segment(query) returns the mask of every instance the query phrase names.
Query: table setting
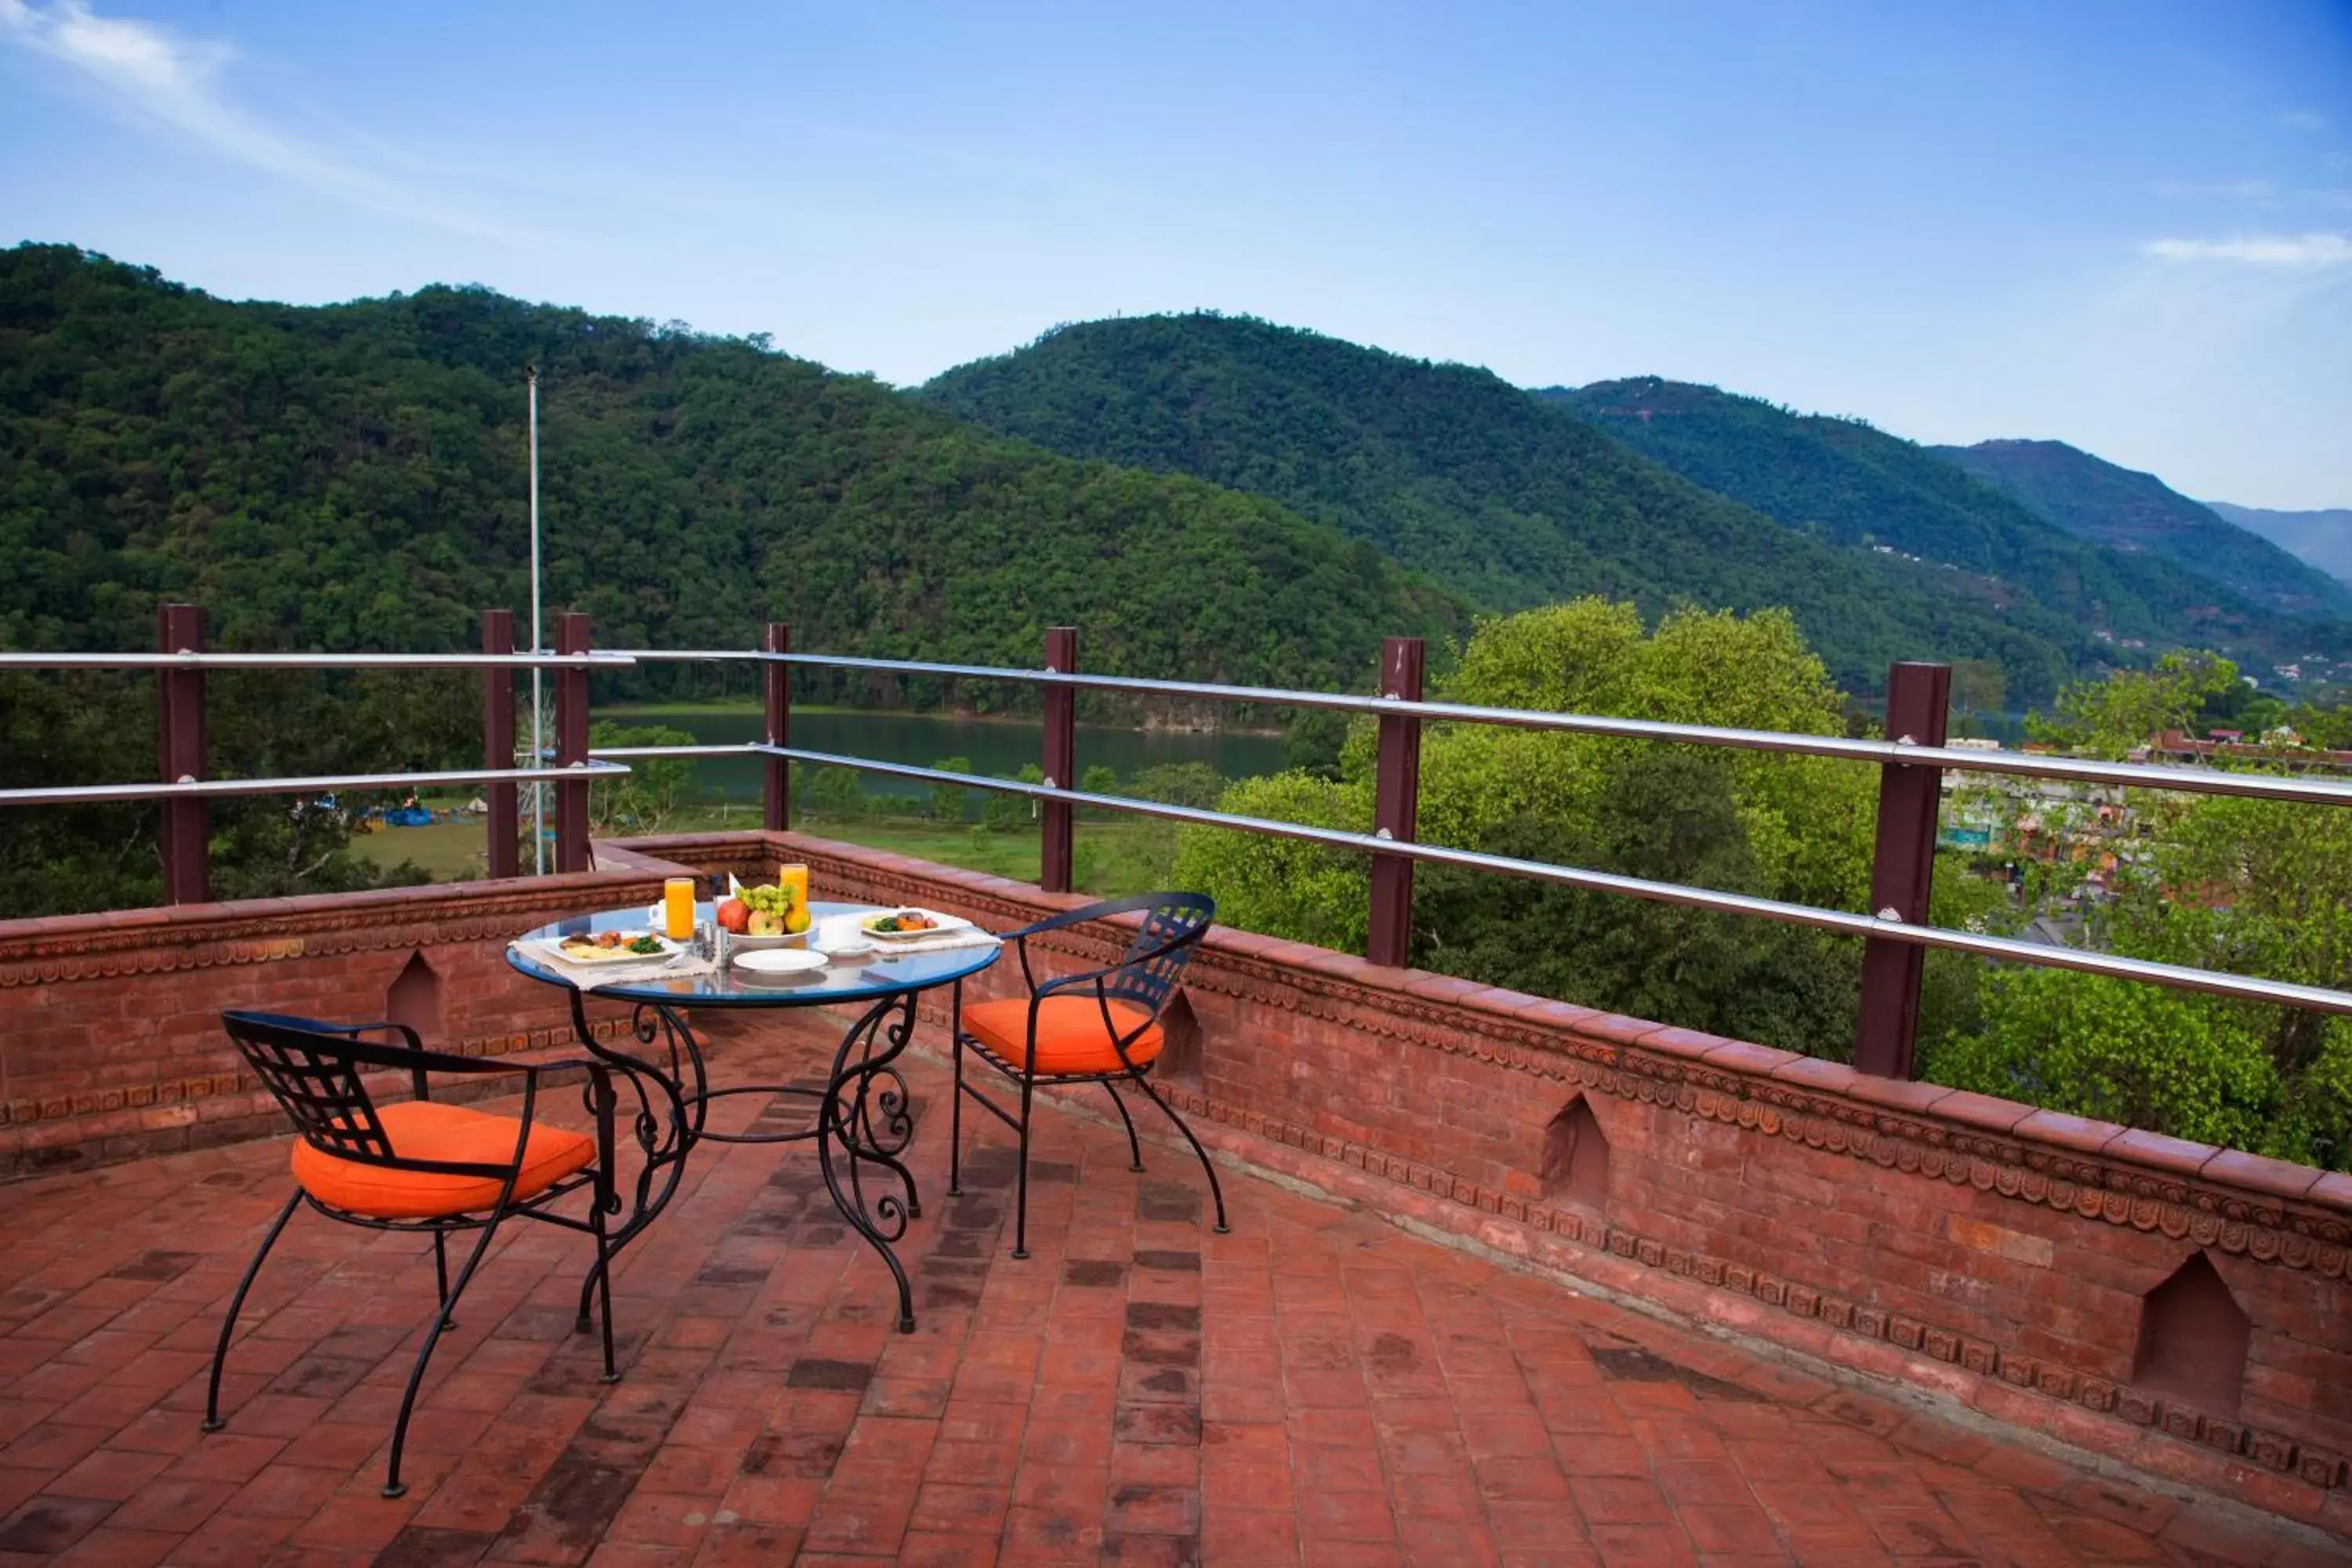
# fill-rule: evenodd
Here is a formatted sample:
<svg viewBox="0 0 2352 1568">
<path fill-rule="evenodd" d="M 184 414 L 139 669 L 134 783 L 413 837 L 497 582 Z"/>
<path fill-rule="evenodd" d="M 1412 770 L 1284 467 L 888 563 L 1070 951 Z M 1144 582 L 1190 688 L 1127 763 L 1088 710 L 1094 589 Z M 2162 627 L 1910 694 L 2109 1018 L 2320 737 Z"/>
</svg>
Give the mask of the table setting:
<svg viewBox="0 0 2352 1568">
<path fill-rule="evenodd" d="M 959 915 L 915 907 L 835 903 L 811 899 L 806 867 L 782 866 L 773 882 L 747 887 L 729 875 L 724 895 L 700 900 L 692 878 L 670 879 L 659 904 L 578 915 L 520 935 L 507 946 L 506 960 L 520 974 L 568 992 L 576 1037 L 590 1053 L 630 1076 L 640 1104 L 634 1126 L 644 1156 L 634 1210 L 614 1238 L 615 1252 L 645 1229 L 677 1193 L 685 1163 L 698 1143 L 814 1143 L 825 1185 L 846 1221 L 878 1250 L 897 1281 L 901 1330 L 913 1328 L 911 1286 L 891 1247 L 921 1208 L 912 1174 L 899 1157 L 915 1133 L 910 1093 L 895 1062 L 912 1038 L 919 994 L 951 984 L 960 1011 L 962 980 L 997 962 L 1000 940 Z M 703 1009 L 789 1008 L 857 1004 L 821 1089 L 799 1084 L 713 1084 L 692 1016 Z M 723 1129 L 709 1122 L 710 1107 L 731 1097 L 814 1101 L 812 1124 L 788 1131 Z M 593 1027 L 585 1008 L 590 1000 L 625 1003 L 635 1009 L 622 1035 Z"/>
</svg>

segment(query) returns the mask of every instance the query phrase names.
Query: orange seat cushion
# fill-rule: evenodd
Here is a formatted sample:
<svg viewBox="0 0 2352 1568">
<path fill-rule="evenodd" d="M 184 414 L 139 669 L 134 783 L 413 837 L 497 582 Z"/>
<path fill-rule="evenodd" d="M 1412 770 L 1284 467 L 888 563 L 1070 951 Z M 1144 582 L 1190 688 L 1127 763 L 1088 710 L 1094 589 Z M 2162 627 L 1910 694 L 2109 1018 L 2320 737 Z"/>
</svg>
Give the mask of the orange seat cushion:
<svg viewBox="0 0 2352 1568">
<path fill-rule="evenodd" d="M 1124 1066 L 1105 1025 L 1103 1005 L 1094 994 L 1048 996 L 1038 1006 L 1035 1074 L 1040 1077 L 1124 1071 Z M 1017 1069 L 1025 1065 L 1028 1053 L 1028 998 L 1022 997 L 966 1004 L 961 1015 L 964 1030 Z M 1161 1051 L 1164 1035 L 1155 1021 L 1127 1045 L 1128 1059 L 1139 1067 L 1152 1062 Z M 1130 1004 L 1112 999 L 1108 1008 L 1122 1039 L 1148 1020 L 1150 1014 Z"/>
<path fill-rule="evenodd" d="M 391 1169 L 330 1154 L 298 1138 L 291 1153 L 294 1178 L 317 1201 L 338 1210 L 383 1219 L 436 1218 L 489 1209 L 497 1204 L 503 1182 L 484 1177 Z M 404 1101 L 378 1107 L 378 1115 L 395 1157 L 507 1166 L 513 1161 L 520 1125 L 519 1119 L 425 1101 Z M 590 1164 L 595 1154 L 594 1140 L 582 1133 L 535 1122 L 525 1147 L 522 1169 L 512 1195 L 517 1201 L 532 1196 Z"/>
</svg>

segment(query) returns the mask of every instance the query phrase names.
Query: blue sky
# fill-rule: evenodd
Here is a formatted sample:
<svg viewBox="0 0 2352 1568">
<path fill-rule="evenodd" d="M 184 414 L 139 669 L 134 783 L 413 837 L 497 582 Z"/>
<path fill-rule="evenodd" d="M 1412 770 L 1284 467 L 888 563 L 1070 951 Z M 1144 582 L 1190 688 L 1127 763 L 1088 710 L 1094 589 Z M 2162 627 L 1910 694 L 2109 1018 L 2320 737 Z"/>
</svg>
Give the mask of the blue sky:
<svg viewBox="0 0 2352 1568">
<path fill-rule="evenodd" d="M 316 302 L 450 281 L 727 332 L 767 331 L 788 351 L 906 384 L 1078 318 L 1201 307 L 1248 312 L 1421 356 L 1480 363 L 1527 385 L 1654 373 L 1714 384 L 1937 442 L 2025 436 L 2066 439 L 2200 496 L 2287 508 L 2352 502 L 2352 0 L 1942 5 L 1745 3 L 1339 5 L 498 5 L 0 0 L 0 237 L 78 242 L 224 295 Z"/>
</svg>

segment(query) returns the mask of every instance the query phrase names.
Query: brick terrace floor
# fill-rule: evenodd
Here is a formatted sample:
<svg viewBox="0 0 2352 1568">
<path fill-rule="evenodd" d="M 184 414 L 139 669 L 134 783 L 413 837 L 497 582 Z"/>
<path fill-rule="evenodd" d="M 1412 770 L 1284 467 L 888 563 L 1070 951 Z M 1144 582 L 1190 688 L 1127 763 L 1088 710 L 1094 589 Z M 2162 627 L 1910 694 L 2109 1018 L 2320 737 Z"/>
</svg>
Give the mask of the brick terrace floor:
<svg viewBox="0 0 2352 1568">
<path fill-rule="evenodd" d="M 464 1300 L 413 1429 L 406 1498 L 382 1500 L 383 1445 L 433 1285 L 424 1246 L 299 1215 L 258 1288 L 226 1384 L 226 1431 L 196 1429 L 217 1313 L 287 1186 L 282 1142 L 160 1160 L 9 1190 L 0 1254 L 0 1563 L 282 1564 L 1062 1563 L 1259 1564 L 2297 1563 L 2336 1560 L 1936 1421 L 1397 1231 L 1378 1219 L 1229 1173 L 1232 1235 L 1211 1233 L 1199 1173 L 1181 1147 L 1147 1149 L 1148 1174 L 1132 1175 L 1118 1132 L 1081 1118 L 1041 1112 L 1027 1262 L 1009 1258 L 1010 1140 L 998 1127 L 962 1200 L 945 1197 L 944 1070 L 918 1063 L 916 1168 L 930 1204 L 900 1252 L 917 1279 L 919 1331 L 896 1334 L 886 1272 L 832 1212 L 807 1148 L 705 1147 L 677 1203 L 628 1256 L 615 1288 L 626 1380 L 601 1386 L 592 1341 L 570 1332 L 585 1243 L 548 1227 L 515 1226 Z M 721 1078 L 807 1071 L 806 1038 L 774 1032 L 720 1058 Z"/>
</svg>

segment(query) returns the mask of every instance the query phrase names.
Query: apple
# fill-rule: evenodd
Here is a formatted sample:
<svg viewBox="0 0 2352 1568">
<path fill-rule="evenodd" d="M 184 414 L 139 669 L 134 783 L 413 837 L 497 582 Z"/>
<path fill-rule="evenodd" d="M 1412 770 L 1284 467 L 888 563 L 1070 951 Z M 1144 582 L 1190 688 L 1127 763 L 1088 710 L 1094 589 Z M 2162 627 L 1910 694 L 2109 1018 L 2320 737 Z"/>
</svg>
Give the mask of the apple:
<svg viewBox="0 0 2352 1568">
<path fill-rule="evenodd" d="M 757 911 L 751 914 L 746 934 L 757 937 L 775 936 L 784 934 L 784 921 L 780 915 L 765 911 Z"/>
<path fill-rule="evenodd" d="M 732 933 L 742 934 L 746 932 L 752 916 L 750 907 L 740 899 L 729 899 L 719 905 L 715 914 L 717 925 Z"/>
</svg>

